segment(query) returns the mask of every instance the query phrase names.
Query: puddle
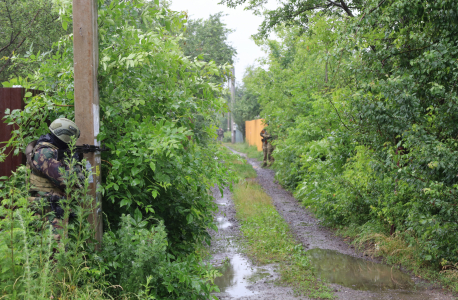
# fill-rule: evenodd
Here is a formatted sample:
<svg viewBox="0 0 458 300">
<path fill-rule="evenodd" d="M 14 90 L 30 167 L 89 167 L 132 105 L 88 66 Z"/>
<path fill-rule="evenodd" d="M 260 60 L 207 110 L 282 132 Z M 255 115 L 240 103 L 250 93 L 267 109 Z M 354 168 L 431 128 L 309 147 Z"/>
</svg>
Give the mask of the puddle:
<svg viewBox="0 0 458 300">
<path fill-rule="evenodd" d="M 322 278 L 328 282 L 334 283 L 357 290 L 374 291 L 380 291 L 400 289 L 401 290 L 413 290 L 415 285 L 410 276 L 394 268 L 384 265 L 364 260 L 340 253 L 334 250 L 317 249 L 313 249 L 306 252 L 309 256 L 312 264 L 318 277 Z"/>
<path fill-rule="evenodd" d="M 217 228 L 220 229 L 225 229 L 233 225 L 232 224 L 232 223 L 227 220 L 226 218 L 222 217 L 217 217 Z"/>
<path fill-rule="evenodd" d="M 249 282 L 251 283 L 255 283 L 258 281 L 271 276 L 271 275 L 267 270 L 263 269 L 259 269 L 255 272 L 257 273 L 252 274 L 248 279 Z"/>
<path fill-rule="evenodd" d="M 235 254 L 230 260 L 229 262 L 224 265 L 224 268 L 221 273 L 224 274 L 220 277 L 216 278 L 214 282 L 219 288 L 222 293 L 228 293 L 231 297 L 237 297 L 248 296 L 258 294 L 250 290 L 245 287 L 250 284 L 248 279 L 255 273 L 247 259 L 243 258 L 240 254 Z"/>
</svg>

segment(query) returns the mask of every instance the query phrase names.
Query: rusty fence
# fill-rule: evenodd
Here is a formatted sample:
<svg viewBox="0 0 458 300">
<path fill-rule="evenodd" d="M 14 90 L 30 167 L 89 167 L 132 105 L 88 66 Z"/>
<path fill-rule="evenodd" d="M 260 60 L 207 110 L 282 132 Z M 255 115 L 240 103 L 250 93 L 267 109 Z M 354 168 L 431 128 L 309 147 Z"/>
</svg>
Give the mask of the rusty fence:
<svg viewBox="0 0 458 300">
<path fill-rule="evenodd" d="M 31 92 L 34 97 L 42 91 L 27 89 L 20 87 L 14 87 L 12 88 L 0 88 L 0 148 L 3 148 L 5 144 L 11 137 L 11 132 L 16 128 L 12 125 L 7 125 L 4 121 L 5 112 L 8 108 L 11 111 L 18 109 L 24 109 L 25 104 L 24 101 L 25 92 Z M 5 176 L 10 176 L 12 172 L 16 170 L 20 165 L 25 164 L 25 156 L 21 151 L 18 155 L 14 155 L 11 147 L 7 148 L 5 153 L 8 154 L 4 162 L 0 162 L 0 177 Z"/>
<path fill-rule="evenodd" d="M 255 120 L 249 121 L 245 121 L 246 139 L 247 143 L 250 145 L 254 145 L 256 146 L 258 151 L 262 151 L 262 137 L 260 136 L 260 132 L 264 129 L 265 125 L 264 124 L 264 119 L 257 119 Z"/>
</svg>

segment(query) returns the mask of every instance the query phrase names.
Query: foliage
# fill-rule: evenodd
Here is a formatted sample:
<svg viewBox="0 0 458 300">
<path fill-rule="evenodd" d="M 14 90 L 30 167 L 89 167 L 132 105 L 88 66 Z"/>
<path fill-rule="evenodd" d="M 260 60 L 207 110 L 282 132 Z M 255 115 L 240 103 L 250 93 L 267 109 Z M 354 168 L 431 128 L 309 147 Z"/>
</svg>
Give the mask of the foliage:
<svg viewBox="0 0 458 300">
<path fill-rule="evenodd" d="M 228 43 L 227 37 L 233 30 L 227 28 L 222 19 L 225 15 L 220 12 L 209 16 L 207 20 L 201 19 L 189 19 L 186 26 L 185 38 L 182 43 L 184 54 L 192 59 L 199 57 L 204 61 L 208 62 L 213 61 L 218 65 L 233 64 L 233 59 L 237 52 L 235 48 Z"/>
<path fill-rule="evenodd" d="M 227 28 L 222 19 L 225 15 L 221 12 L 211 15 L 207 19 L 189 19 L 186 24 L 186 29 L 183 38 L 180 42 L 181 47 L 184 51 L 184 55 L 193 60 L 198 59 L 208 62 L 213 62 L 221 66 L 226 66 L 232 64 L 237 53 L 236 49 L 228 42 L 228 35 L 234 31 Z M 224 84 L 230 77 L 231 72 L 223 72 L 223 74 L 218 74 L 212 77 L 211 81 L 218 84 Z M 224 114 L 216 113 L 217 120 L 216 124 L 226 130 L 227 119 Z M 223 96 L 226 102 L 229 108 L 230 97 L 227 91 Z"/>
<path fill-rule="evenodd" d="M 387 235 L 405 233 L 403 237 L 415 251 L 415 256 L 422 264 L 437 268 L 443 259 L 453 264 L 458 262 L 456 205 L 457 181 L 456 171 L 457 129 L 456 124 L 457 114 L 458 42 L 453 38 L 458 32 L 457 5 L 455 1 L 426 2 L 422 1 L 393 0 L 389 1 L 369 1 L 359 8 L 359 15 L 355 18 L 329 15 L 322 11 L 307 14 L 308 28 L 277 26 L 278 41 L 258 40 L 270 53 L 261 68 L 254 69 L 245 82 L 247 88 L 257 92 L 262 115 L 270 124 L 270 130 L 279 136 L 275 153 L 277 178 L 330 226 L 363 226 L 374 223 Z"/>
<path fill-rule="evenodd" d="M 224 133 L 223 142 L 226 143 L 231 143 L 232 137 L 232 133 L 229 131 L 225 131 Z"/>
<path fill-rule="evenodd" d="M 214 287 L 208 280 L 212 275 L 193 252 L 204 242 L 209 242 L 208 228 L 214 228 L 212 212 L 216 207 L 207 191 L 209 187 L 217 184 L 221 187 L 231 180 L 231 172 L 227 170 L 223 162 L 225 156 L 213 142 L 215 138 L 214 115 L 225 111 L 225 102 L 221 97 L 222 87 L 212 82 L 212 78 L 226 74 L 230 66 L 221 67 L 216 64 L 186 57 L 180 48 L 186 18 L 184 14 L 172 12 L 157 1 L 99 1 L 99 67 L 98 80 L 100 103 L 100 133 L 96 138 L 112 150 L 103 154 L 102 177 L 103 206 L 106 217 L 103 222 L 112 228 L 106 237 L 107 248 L 118 248 L 119 254 L 102 254 L 120 265 L 101 264 L 99 276 L 108 276 L 112 285 L 126 284 L 126 292 L 110 290 L 112 294 L 126 296 L 130 293 L 149 293 L 160 298 L 206 298 Z M 8 87 L 19 82 L 27 88 L 36 88 L 44 91 L 42 95 L 27 98 L 25 111 L 7 111 L 6 121 L 17 126 L 12 138 L 6 145 L 12 146 L 15 152 L 23 151 L 26 144 L 48 131 L 46 121 L 62 116 L 74 119 L 73 60 L 73 41 L 70 35 L 62 37 L 50 52 L 17 58 L 15 62 L 22 64 L 39 64 L 40 68 L 26 78 L 13 79 L 2 84 Z M 161 245 L 152 250 L 150 259 L 126 244 L 127 233 L 124 225 L 134 220 L 137 236 Z M 71 1 L 58 1 L 61 22 L 71 21 Z M 126 258 L 130 255 L 134 256 L 141 267 L 137 272 L 129 271 Z M 139 213 L 147 224 L 139 227 Z M 156 262 L 162 273 L 159 277 L 154 269 Z M 142 243 L 137 238 L 131 243 Z"/>
<path fill-rule="evenodd" d="M 142 290 L 143 296 L 147 296 L 153 299 L 159 298 L 164 299 L 164 294 L 169 299 L 201 299 L 200 294 L 208 295 L 217 288 L 210 283 L 218 274 L 215 270 L 206 265 L 193 254 L 175 259 L 175 257 L 167 253 L 167 235 L 165 231 L 165 226 L 161 223 L 148 230 L 148 220 L 143 220 L 141 212 L 137 210 L 134 217 L 124 215 L 121 219 L 120 229 L 116 232 L 107 232 L 104 236 L 104 248 L 101 255 L 108 266 L 107 279 L 111 282 L 117 281 L 123 288 L 123 292 L 136 293 L 139 289 L 138 283 L 144 281 L 147 277 L 148 290 Z"/>
<path fill-rule="evenodd" d="M 284 25 L 300 27 L 301 32 L 307 31 L 310 20 L 310 15 L 317 11 L 323 13 L 328 16 L 339 16 L 346 15 L 354 18 L 354 11 L 361 11 L 367 5 L 367 1 L 357 0 L 341 1 L 321 0 L 290 0 L 282 2 L 278 8 L 271 10 L 265 9 L 264 6 L 267 2 L 266 0 L 221 0 L 220 3 L 225 4 L 229 7 L 237 7 L 235 6 L 246 4 L 246 9 L 251 10 L 258 15 L 264 15 L 265 19 L 260 26 L 259 32 L 256 36 L 259 38 L 265 38 L 274 30 Z"/>
<path fill-rule="evenodd" d="M 70 212 L 74 214 L 69 222 L 62 222 L 62 228 L 61 238 L 59 243 L 55 240 L 53 229 L 48 220 L 54 220 L 54 213 L 48 211 L 48 203 L 44 201 L 36 201 L 31 204 L 27 191 L 29 187 L 28 177 L 30 170 L 22 166 L 9 178 L 4 178 L 0 185 L 2 202 L 0 208 L 0 264 L 1 268 L 0 283 L 0 296 L 9 299 L 48 299 L 54 295 L 61 295 L 68 299 L 83 297 L 98 299 L 103 298 L 106 281 L 100 280 L 100 272 L 92 239 L 94 233 L 86 219 L 94 208 L 92 198 L 87 195 L 89 185 L 87 173 L 85 181 L 79 189 L 73 188 L 81 183 L 76 172 L 70 172 L 63 176 L 67 186 L 65 191 L 66 199 L 61 200 L 60 206 L 65 210 L 63 220 L 69 220 Z M 68 164 L 73 171 L 76 162 L 74 158 L 68 158 Z"/>
<path fill-rule="evenodd" d="M 236 87 L 236 99 L 234 107 L 232 111 L 234 115 L 235 122 L 238 126 L 238 128 L 242 133 L 245 136 L 246 131 L 245 126 L 245 121 L 255 119 L 259 116 L 260 112 L 260 106 L 257 100 L 256 92 L 247 89 L 245 85 L 240 86 L 242 87 Z"/>
<path fill-rule="evenodd" d="M 32 55 L 37 52 L 45 52 L 51 50 L 52 44 L 56 42 L 65 34 L 71 33 L 72 25 L 68 26 L 62 27 L 61 23 L 56 21 L 59 17 L 51 0 L 42 0 L 36 1 L 26 0 L 18 1 L 10 0 L 0 1 L 0 82 L 5 81 L 13 76 L 17 77 L 26 75 L 35 68 L 37 68 L 37 64 L 16 64 L 12 67 L 12 60 L 16 55 L 25 56 Z"/>
</svg>

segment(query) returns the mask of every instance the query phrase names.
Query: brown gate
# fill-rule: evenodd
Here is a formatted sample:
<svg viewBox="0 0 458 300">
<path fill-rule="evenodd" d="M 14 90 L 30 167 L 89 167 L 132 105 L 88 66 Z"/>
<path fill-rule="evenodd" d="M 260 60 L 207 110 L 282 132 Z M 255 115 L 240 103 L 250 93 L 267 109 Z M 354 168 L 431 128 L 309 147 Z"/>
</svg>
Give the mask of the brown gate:
<svg viewBox="0 0 458 300">
<path fill-rule="evenodd" d="M 24 96 L 26 92 L 31 92 L 33 96 L 41 93 L 41 91 L 35 90 L 27 90 L 21 87 L 15 87 L 11 88 L 0 88 L 0 148 L 4 147 L 4 142 L 7 142 L 11 137 L 11 132 L 15 129 L 13 125 L 8 125 L 4 122 L 5 110 L 10 109 L 10 111 L 17 109 L 24 109 Z M 0 163 L 0 177 L 5 176 L 10 176 L 12 171 L 15 171 L 20 164 L 25 164 L 25 156 L 21 151 L 18 155 L 14 156 L 11 147 L 7 148 L 5 153 L 8 154 L 6 160 Z"/>
</svg>

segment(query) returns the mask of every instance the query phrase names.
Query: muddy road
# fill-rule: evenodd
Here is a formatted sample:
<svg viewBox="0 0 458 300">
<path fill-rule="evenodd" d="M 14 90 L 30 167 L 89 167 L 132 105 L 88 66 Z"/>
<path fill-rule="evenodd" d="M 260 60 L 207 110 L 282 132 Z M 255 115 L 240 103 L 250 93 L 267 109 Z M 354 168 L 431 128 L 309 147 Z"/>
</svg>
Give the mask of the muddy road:
<svg viewBox="0 0 458 300">
<path fill-rule="evenodd" d="M 340 237 L 335 236 L 333 232 L 321 226 L 318 221 L 285 190 L 274 179 L 275 172 L 270 169 L 261 168 L 261 163 L 254 159 L 247 159 L 257 173 L 257 181 L 271 198 L 277 210 L 283 217 L 289 225 L 294 236 L 306 249 L 318 276 L 331 284 L 337 299 L 417 299 L 421 300 L 434 299 L 442 300 L 449 299 L 457 299 L 449 293 L 406 272 L 402 272 L 393 267 L 385 265 L 355 250 L 353 246 L 349 245 Z M 220 211 L 215 216 L 218 223 L 219 232 L 211 232 L 213 239 L 211 248 L 213 255 L 212 263 L 222 268 L 223 276 L 215 280 L 222 292 L 215 295 L 220 299 L 309 299 L 305 297 L 295 297 L 293 291 L 288 287 L 279 286 L 276 282 L 279 276 L 275 271 L 276 265 L 259 266 L 253 265 L 242 253 L 240 228 L 235 216 L 236 211 L 229 190 L 225 190 L 223 198 L 216 188 L 213 192 Z M 231 150 L 246 159 L 244 154 Z"/>
<path fill-rule="evenodd" d="M 229 189 L 225 189 L 223 197 L 218 189 L 213 189 L 212 191 L 219 208 L 218 212 L 215 216 L 219 232 L 211 231 L 212 239 L 211 251 L 213 258 L 211 262 L 212 264 L 221 268 L 223 276 L 216 279 L 215 282 L 219 287 L 222 293 L 214 294 L 220 299 L 276 299 L 283 300 L 300 298 L 294 297 L 292 289 L 275 285 L 274 281 L 278 279 L 278 275 L 275 271 L 275 265 L 271 265 L 255 266 L 242 252 L 241 248 L 242 243 L 241 239 L 240 226 L 235 217 L 236 212 Z"/>
</svg>

